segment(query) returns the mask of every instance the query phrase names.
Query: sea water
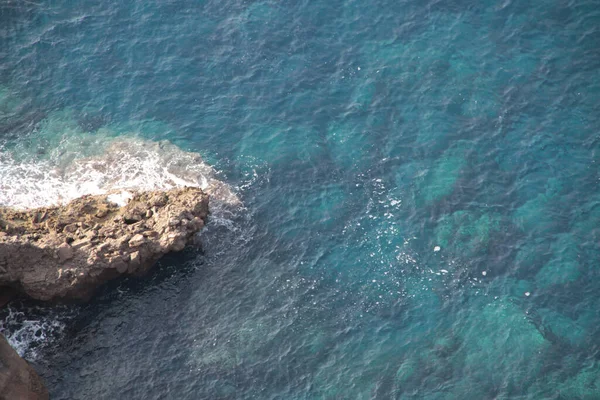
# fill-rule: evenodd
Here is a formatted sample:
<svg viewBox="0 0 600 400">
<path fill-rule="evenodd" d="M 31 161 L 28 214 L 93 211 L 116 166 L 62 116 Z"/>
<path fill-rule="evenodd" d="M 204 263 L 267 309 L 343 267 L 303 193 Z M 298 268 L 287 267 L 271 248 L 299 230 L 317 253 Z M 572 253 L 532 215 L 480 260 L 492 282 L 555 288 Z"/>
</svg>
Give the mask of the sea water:
<svg viewBox="0 0 600 400">
<path fill-rule="evenodd" d="M 395 1 L 387 0 L 241 1 L 98 1 L 40 0 L 0 2 L 0 204 L 21 208 L 63 203 L 79 195 L 119 190 L 124 202 L 129 190 L 194 185 L 211 192 L 211 220 L 201 235 L 202 247 L 164 258 L 150 276 L 110 283 L 88 304 L 55 307 L 16 302 L 1 312 L 0 329 L 45 379 L 53 399 L 600 399 L 600 29 L 600 1 Z"/>
</svg>

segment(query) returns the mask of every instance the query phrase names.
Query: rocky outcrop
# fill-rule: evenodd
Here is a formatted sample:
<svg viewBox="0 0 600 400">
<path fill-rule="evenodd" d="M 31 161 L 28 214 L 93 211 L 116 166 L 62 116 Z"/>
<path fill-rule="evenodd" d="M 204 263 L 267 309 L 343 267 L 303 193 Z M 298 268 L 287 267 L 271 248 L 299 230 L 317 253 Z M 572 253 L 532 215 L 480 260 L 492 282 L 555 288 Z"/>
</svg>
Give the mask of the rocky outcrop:
<svg viewBox="0 0 600 400">
<path fill-rule="evenodd" d="M 7 342 L 3 335 L 0 334 L 0 400 L 46 400 L 50 397 L 41 379 L 29 364 L 18 355 Z"/>
<path fill-rule="evenodd" d="M 114 193 L 97 196 L 84 196 L 62 206 L 23 211 L 0 208 L 0 293 L 6 293 L 10 289 L 44 301 L 76 299 L 89 299 L 97 287 L 109 280 L 124 274 L 139 275 L 145 273 L 160 257 L 169 252 L 182 250 L 187 244 L 192 243 L 196 233 L 204 226 L 208 213 L 208 196 L 199 188 L 186 187 L 164 191 L 146 192 L 133 194 L 125 206 L 121 207 L 113 201 L 123 194 Z"/>
</svg>

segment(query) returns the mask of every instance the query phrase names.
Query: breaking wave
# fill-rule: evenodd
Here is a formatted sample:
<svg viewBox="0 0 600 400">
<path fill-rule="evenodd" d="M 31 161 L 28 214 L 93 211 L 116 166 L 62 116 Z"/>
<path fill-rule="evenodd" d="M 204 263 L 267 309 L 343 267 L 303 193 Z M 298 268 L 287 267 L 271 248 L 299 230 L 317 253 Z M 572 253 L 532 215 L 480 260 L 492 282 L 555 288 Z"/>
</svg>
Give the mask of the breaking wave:
<svg viewBox="0 0 600 400">
<path fill-rule="evenodd" d="M 231 187 L 216 178 L 216 171 L 202 160 L 199 154 L 184 151 L 167 141 L 156 142 L 134 137 L 120 137 L 108 142 L 103 150 L 97 155 L 71 158 L 73 157 L 65 151 L 46 159 L 19 161 L 8 151 L 0 152 L 0 205 L 21 209 L 63 204 L 80 196 L 90 194 L 102 194 L 118 191 L 128 191 L 165 190 L 180 186 L 193 186 L 202 188 L 210 195 L 214 206 L 238 206 L 241 202 Z"/>
</svg>

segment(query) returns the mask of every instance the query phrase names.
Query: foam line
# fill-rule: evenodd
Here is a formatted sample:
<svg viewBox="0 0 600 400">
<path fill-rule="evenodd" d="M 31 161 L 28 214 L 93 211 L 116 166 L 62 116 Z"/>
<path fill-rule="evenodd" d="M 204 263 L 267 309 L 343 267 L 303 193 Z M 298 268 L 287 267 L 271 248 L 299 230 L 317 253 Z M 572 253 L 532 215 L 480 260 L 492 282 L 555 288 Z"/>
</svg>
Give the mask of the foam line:
<svg viewBox="0 0 600 400">
<path fill-rule="evenodd" d="M 198 154 L 183 151 L 169 142 L 155 142 L 134 138 L 124 138 L 120 137 L 109 143 L 105 150 L 99 155 L 72 159 L 65 159 L 58 156 L 45 160 L 16 161 L 7 151 L 0 155 L 0 205 L 23 209 L 62 204 L 86 194 L 103 194 L 115 191 L 164 190 L 179 186 L 193 186 L 200 187 L 210 194 L 213 201 L 227 205 L 239 205 L 239 199 L 230 187 L 217 179 L 215 170 L 204 162 Z"/>
</svg>

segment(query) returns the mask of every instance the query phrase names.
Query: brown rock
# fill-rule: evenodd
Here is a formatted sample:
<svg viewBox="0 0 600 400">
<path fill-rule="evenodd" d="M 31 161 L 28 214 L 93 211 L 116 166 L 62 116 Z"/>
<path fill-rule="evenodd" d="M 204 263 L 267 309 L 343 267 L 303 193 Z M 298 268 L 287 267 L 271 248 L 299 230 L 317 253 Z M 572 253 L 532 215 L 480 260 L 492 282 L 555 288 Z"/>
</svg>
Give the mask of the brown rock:
<svg viewBox="0 0 600 400">
<path fill-rule="evenodd" d="M 70 245 L 66 243 L 62 243 L 58 248 L 57 250 L 57 254 L 60 261 L 62 263 L 70 259 L 72 259 L 74 254 L 73 249 Z"/>
<path fill-rule="evenodd" d="M 43 382 L 32 367 L 16 353 L 8 343 L 4 337 L 0 333 L 0 400 L 48 400 L 49 396 Z"/>
<path fill-rule="evenodd" d="M 151 198 L 149 202 L 150 206 L 153 207 L 161 208 L 165 206 L 169 200 L 168 195 L 165 193 L 155 193 Z"/>
<path fill-rule="evenodd" d="M 203 227 L 208 214 L 208 196 L 199 188 L 186 187 L 165 191 L 135 193 L 126 206 L 120 207 L 107 201 L 107 196 L 84 196 L 60 207 L 48 207 L 41 210 L 18 211 L 0 207 L 0 287 L 11 287 L 37 300 L 88 299 L 98 286 L 122 274 L 138 274 L 147 271 L 161 256 L 170 251 L 179 251 L 189 244 L 193 244 L 195 234 Z M 144 220 L 142 216 L 148 215 L 147 210 L 152 210 L 151 216 Z M 141 221 L 130 223 L 139 216 Z M 43 223 L 31 222 L 43 219 Z"/>
<path fill-rule="evenodd" d="M 142 220 L 142 216 L 139 214 L 134 212 L 130 212 L 123 216 L 123 219 L 126 224 L 133 224 Z"/>
<path fill-rule="evenodd" d="M 132 247 L 137 247 L 145 243 L 146 241 L 145 237 L 141 234 L 135 234 L 129 241 L 129 246 Z"/>
<path fill-rule="evenodd" d="M 130 265 L 136 268 L 141 264 L 141 258 L 140 253 L 138 250 L 130 255 Z"/>
<path fill-rule="evenodd" d="M 113 262 L 114 268 L 120 273 L 122 274 L 126 272 L 128 269 L 128 264 L 124 261 L 122 259 L 118 259 L 114 261 Z"/>
<path fill-rule="evenodd" d="M 63 228 L 63 232 L 68 233 L 75 233 L 78 229 L 78 228 L 77 224 L 74 223 L 72 224 L 67 225 Z"/>
</svg>

